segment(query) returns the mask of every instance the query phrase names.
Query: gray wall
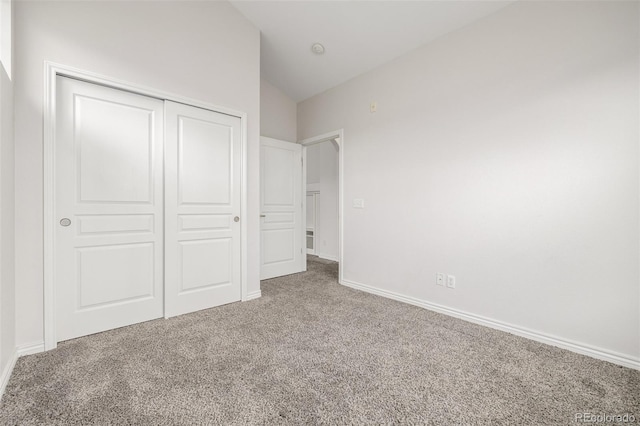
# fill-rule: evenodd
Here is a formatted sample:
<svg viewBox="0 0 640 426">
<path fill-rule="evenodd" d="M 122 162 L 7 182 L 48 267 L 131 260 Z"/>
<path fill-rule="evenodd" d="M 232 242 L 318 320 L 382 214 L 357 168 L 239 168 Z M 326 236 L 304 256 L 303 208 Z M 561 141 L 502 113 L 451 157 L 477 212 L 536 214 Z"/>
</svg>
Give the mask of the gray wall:
<svg viewBox="0 0 640 426">
<path fill-rule="evenodd" d="M 344 127 L 345 145 L 344 278 L 351 281 L 491 320 L 638 362 L 640 358 L 639 225 L 639 4 L 635 2 L 517 2 L 498 13 L 441 38 L 364 75 L 298 104 L 298 132 L 299 140 Z M 437 271 L 457 276 L 456 290 L 434 284 Z M 365 198 L 364 210 L 352 209 L 353 198 Z M 377 101 L 378 113 L 369 113 L 369 102 Z"/>
<path fill-rule="evenodd" d="M 13 359 L 15 351 L 15 297 L 14 262 L 14 153 L 13 126 L 13 85 L 3 65 L 0 68 L 0 376 L 1 378 Z"/>
<path fill-rule="evenodd" d="M 260 105 L 261 111 L 260 120 L 260 134 L 263 136 L 290 142 L 297 142 L 297 130 L 296 126 L 297 114 L 297 107 L 296 103 L 279 89 L 263 79 L 261 79 L 261 92 Z"/>
</svg>

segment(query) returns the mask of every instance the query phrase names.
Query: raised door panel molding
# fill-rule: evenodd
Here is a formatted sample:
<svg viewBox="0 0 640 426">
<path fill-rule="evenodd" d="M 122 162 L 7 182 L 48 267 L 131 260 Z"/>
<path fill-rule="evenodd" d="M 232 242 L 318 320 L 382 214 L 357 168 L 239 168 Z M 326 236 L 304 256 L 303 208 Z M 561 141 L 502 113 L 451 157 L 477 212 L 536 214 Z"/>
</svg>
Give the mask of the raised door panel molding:
<svg viewBox="0 0 640 426">
<path fill-rule="evenodd" d="M 153 127 L 154 111 L 122 103 L 113 102 L 79 95 L 74 95 L 74 143 L 77 157 L 79 194 L 79 202 L 107 202 L 148 203 L 153 201 L 153 135 L 150 131 Z"/>
<path fill-rule="evenodd" d="M 178 126 L 178 171 L 179 175 L 178 179 L 180 204 L 204 204 L 229 205 L 231 200 L 232 176 L 232 145 L 231 128 L 223 125 L 185 117 L 179 117 Z"/>
</svg>

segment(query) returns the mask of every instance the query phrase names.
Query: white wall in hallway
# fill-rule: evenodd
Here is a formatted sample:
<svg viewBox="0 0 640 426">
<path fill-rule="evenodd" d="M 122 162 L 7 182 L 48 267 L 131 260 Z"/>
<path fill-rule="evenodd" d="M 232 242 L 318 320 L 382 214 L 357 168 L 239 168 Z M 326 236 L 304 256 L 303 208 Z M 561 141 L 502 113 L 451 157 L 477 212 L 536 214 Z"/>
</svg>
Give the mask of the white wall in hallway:
<svg viewBox="0 0 640 426">
<path fill-rule="evenodd" d="M 316 190 L 320 192 L 316 221 L 317 227 L 315 235 L 315 254 L 323 258 L 338 261 L 338 146 L 333 142 L 329 141 L 307 147 L 307 190 Z"/>
<path fill-rule="evenodd" d="M 13 18 L 12 20 L 13 14 L 12 10 L 13 8 L 13 0 L 3 0 L 0 4 L 0 60 L 10 80 L 12 78 L 13 38 Z"/>
<path fill-rule="evenodd" d="M 260 94 L 260 107 L 261 111 L 260 120 L 260 135 L 289 142 L 296 142 L 297 132 L 296 124 L 297 116 L 297 104 L 279 89 L 263 79 L 261 79 Z"/>
<path fill-rule="evenodd" d="M 344 279 L 493 320 L 640 362 L 639 193 L 639 4 L 635 2 L 520 2 L 298 105 L 299 140 L 344 127 L 345 135 Z M 450 273 L 457 277 L 456 290 L 435 285 L 436 272 Z M 353 209 L 353 198 L 365 199 L 365 209 Z M 377 113 L 368 110 L 371 101 L 377 101 Z"/>
<path fill-rule="evenodd" d="M 245 112 L 248 116 L 248 217 L 243 219 L 248 221 L 248 293 L 259 291 L 259 142 L 260 120 L 260 32 L 227 2 L 92 2 L 30 1 L 15 3 L 14 30 L 15 54 L 14 58 L 15 84 L 16 185 L 19 189 L 16 195 L 16 233 L 17 331 L 18 345 L 29 345 L 43 340 L 43 202 L 42 162 L 43 158 L 43 65 L 46 60 L 105 75 L 114 78 Z"/>
<path fill-rule="evenodd" d="M 13 90 L 14 84 L 11 78 L 12 48 L 11 37 L 11 2 L 4 1 L 0 3 L 0 43 L 2 50 L 0 57 L 0 387 L 4 384 L 2 380 L 9 379 L 3 375 L 8 374 L 15 355 L 15 312 L 14 225 L 15 198 L 14 185 L 14 134 L 13 111 L 14 101 Z"/>
</svg>

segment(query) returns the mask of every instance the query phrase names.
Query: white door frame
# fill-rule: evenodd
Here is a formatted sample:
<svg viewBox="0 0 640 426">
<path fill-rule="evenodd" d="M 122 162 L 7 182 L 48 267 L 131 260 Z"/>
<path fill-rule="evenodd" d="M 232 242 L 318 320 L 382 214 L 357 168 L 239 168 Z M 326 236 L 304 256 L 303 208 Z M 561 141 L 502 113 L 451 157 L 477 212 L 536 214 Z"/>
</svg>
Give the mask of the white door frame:
<svg viewBox="0 0 640 426">
<path fill-rule="evenodd" d="M 43 176 L 44 198 L 44 248 L 43 252 L 44 270 L 44 317 L 44 350 L 54 349 L 57 345 L 56 333 L 55 296 L 55 223 L 55 167 L 56 81 L 57 76 L 63 76 L 159 99 L 181 103 L 237 117 L 241 120 L 241 221 L 241 300 L 245 301 L 247 297 L 247 163 L 247 114 L 243 112 L 131 83 L 115 79 L 99 74 L 45 61 L 44 68 L 44 141 Z"/>
<path fill-rule="evenodd" d="M 306 178 L 307 168 L 307 147 L 313 145 L 328 141 L 335 141 L 338 147 L 338 204 L 338 250 L 339 272 L 338 282 L 342 285 L 343 279 L 343 242 L 343 210 L 344 206 L 343 197 L 344 167 L 344 129 L 337 130 L 302 140 L 299 142 L 303 147 L 303 173 L 302 180 L 303 190 L 306 195 L 307 180 Z M 303 199 L 303 218 L 304 224 L 303 229 L 306 229 L 306 196 Z M 303 232 L 303 247 L 306 247 L 306 232 Z M 306 256 L 304 256 L 304 270 L 307 271 L 307 265 Z"/>
</svg>

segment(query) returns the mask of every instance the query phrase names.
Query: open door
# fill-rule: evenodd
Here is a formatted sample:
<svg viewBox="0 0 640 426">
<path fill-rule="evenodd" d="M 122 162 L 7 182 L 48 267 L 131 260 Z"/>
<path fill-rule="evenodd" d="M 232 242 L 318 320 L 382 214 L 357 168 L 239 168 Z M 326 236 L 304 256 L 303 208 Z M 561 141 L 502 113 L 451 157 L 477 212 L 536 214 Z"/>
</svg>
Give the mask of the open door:
<svg viewBox="0 0 640 426">
<path fill-rule="evenodd" d="M 261 137 L 261 280 L 300 272 L 304 270 L 304 257 L 302 243 L 302 149 L 301 145 L 269 138 Z"/>
</svg>

